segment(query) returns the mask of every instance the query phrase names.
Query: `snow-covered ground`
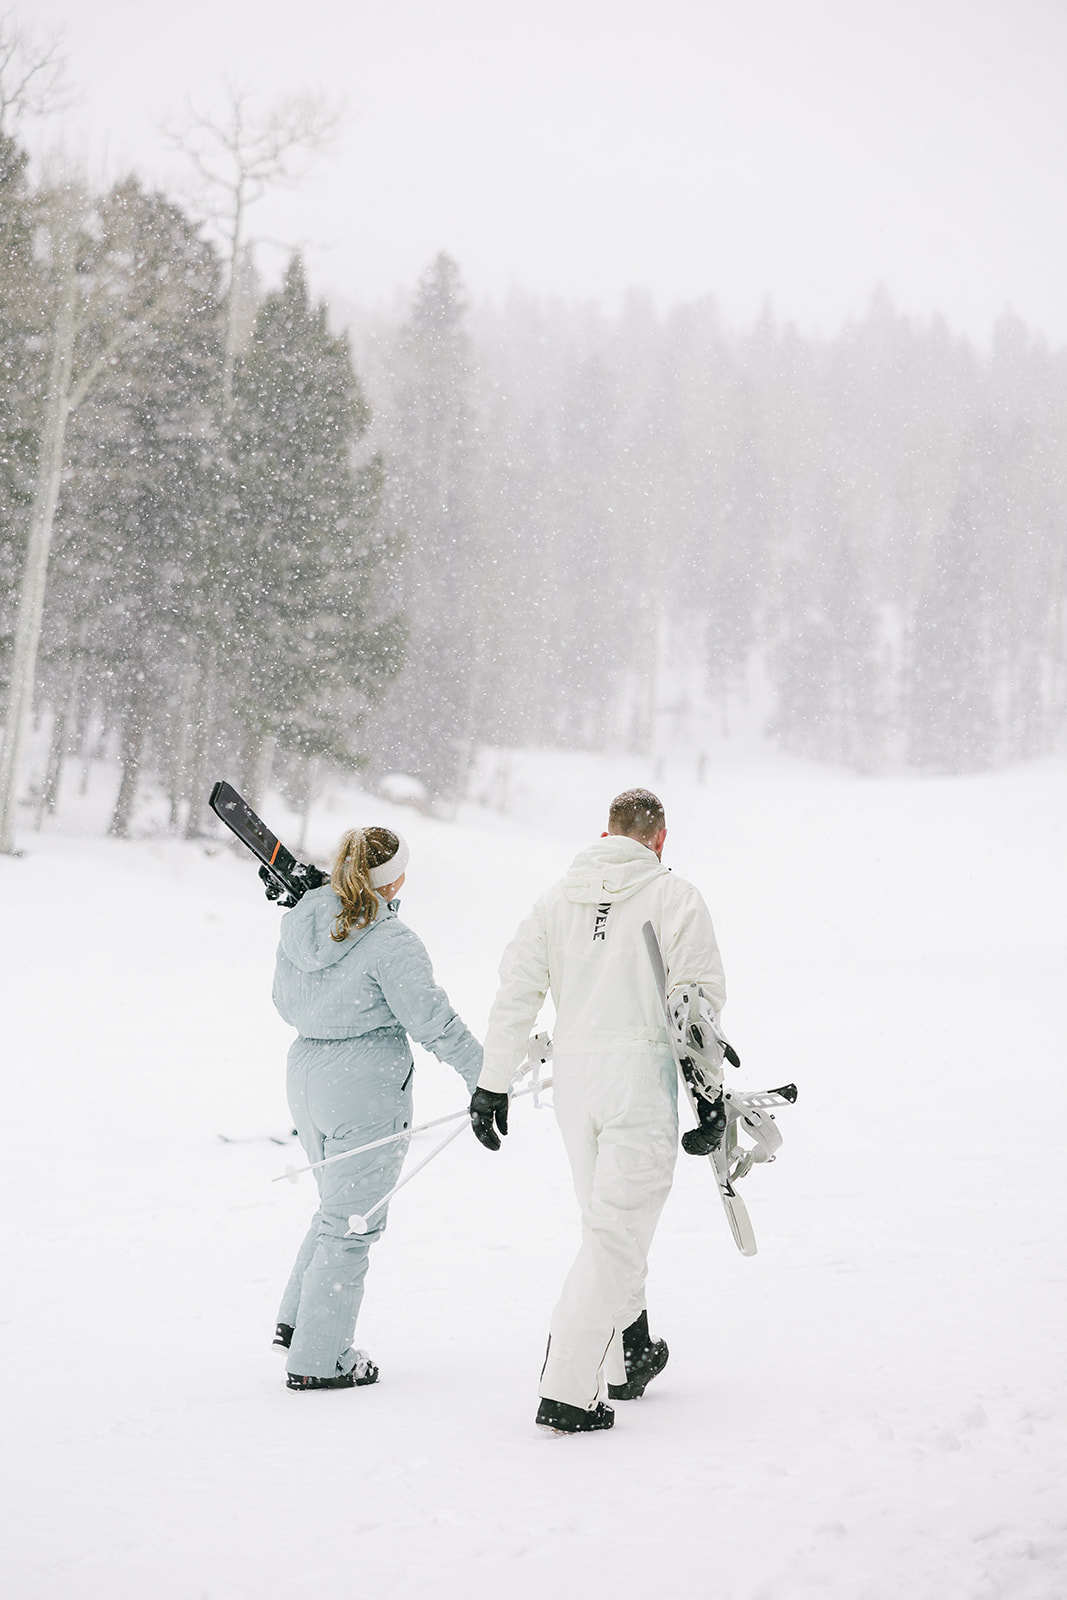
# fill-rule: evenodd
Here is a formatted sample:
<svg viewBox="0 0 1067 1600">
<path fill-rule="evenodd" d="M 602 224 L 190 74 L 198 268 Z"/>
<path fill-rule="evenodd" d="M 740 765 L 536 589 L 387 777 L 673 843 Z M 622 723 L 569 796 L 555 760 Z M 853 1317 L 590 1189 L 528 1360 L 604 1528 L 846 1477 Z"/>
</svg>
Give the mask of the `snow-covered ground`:
<svg viewBox="0 0 1067 1600">
<path fill-rule="evenodd" d="M 262 1137 L 287 1132 L 282 1069 L 289 1036 L 268 1001 L 278 912 L 262 899 L 250 858 L 154 834 L 151 806 L 132 844 L 100 838 L 115 780 L 103 767 L 60 825 L 23 834 L 24 859 L 0 859 L 5 1104 L 0 1149 L 5 1218 L 0 1329 L 3 1402 L 2 1589 L 16 1600 L 287 1600 L 291 1597 L 701 1596 L 737 1600 L 1062 1600 L 1067 1593 L 1067 1260 L 1063 1094 L 1067 944 L 1067 766 L 1052 762 L 966 781 L 861 779 L 754 753 L 712 761 L 702 785 L 685 766 L 539 754 L 514 758 L 505 813 L 468 806 L 452 824 L 337 791 L 312 814 L 310 852 L 321 860 L 349 822 L 393 821 L 413 844 L 403 915 L 427 941 L 441 981 L 476 1032 L 484 1026 L 500 952 L 529 901 L 601 827 L 607 799 L 623 785 L 651 781 L 668 803 L 668 861 L 703 886 L 715 916 L 732 996 L 724 1019 L 745 1060 L 739 1084 L 800 1083 L 779 1162 L 745 1181 L 761 1253 L 745 1261 L 734 1250 L 704 1163 L 684 1158 L 654 1248 L 649 1285 L 652 1331 L 670 1341 L 671 1363 L 641 1402 L 619 1407 L 613 1432 L 569 1440 L 542 1435 L 532 1425 L 549 1312 L 577 1239 L 576 1209 L 552 1116 L 524 1101 L 496 1158 L 465 1136 L 399 1196 L 373 1262 L 358 1339 L 382 1366 L 378 1387 L 325 1395 L 289 1394 L 270 1340 L 277 1300 L 313 1203 L 311 1180 L 271 1182 L 299 1153 Z M 459 1078 L 420 1055 L 418 1113 L 430 1116 L 464 1104 Z M 284 830 L 296 827 L 276 796 L 264 809 Z"/>
</svg>

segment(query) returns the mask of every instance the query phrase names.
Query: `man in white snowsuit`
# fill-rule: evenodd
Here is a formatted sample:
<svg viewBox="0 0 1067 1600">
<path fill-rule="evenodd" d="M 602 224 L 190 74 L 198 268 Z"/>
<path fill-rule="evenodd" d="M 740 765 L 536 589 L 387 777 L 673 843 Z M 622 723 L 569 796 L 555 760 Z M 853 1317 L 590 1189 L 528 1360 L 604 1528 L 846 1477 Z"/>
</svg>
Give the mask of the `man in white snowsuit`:
<svg viewBox="0 0 1067 1600">
<path fill-rule="evenodd" d="M 551 990 L 556 1012 L 553 1065 L 554 1103 L 582 1212 L 582 1242 L 553 1314 L 536 1421 L 561 1433 L 611 1427 L 614 1413 L 603 1398 L 635 1398 L 667 1362 L 666 1344 L 649 1338 L 644 1293 L 648 1250 L 672 1181 L 678 1142 L 676 1069 L 642 931 L 650 920 L 661 942 L 670 986 L 698 984 L 715 1013 L 726 1002 L 723 968 L 709 911 L 697 889 L 660 863 L 666 830 L 662 805 L 650 791 L 637 789 L 619 796 L 611 805 L 608 833 L 578 855 L 566 875 L 539 900 L 505 952 L 484 1046 L 483 1065 L 470 1109 L 475 1132 L 488 1149 L 500 1148 L 494 1127 L 507 1132 L 507 1095 L 546 993 Z"/>
</svg>

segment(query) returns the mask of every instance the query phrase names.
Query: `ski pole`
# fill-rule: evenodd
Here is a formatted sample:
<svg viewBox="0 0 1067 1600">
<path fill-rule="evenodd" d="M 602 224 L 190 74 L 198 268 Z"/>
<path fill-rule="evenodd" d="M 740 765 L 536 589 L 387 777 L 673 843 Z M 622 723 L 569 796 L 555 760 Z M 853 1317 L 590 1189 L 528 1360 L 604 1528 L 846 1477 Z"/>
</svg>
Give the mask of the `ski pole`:
<svg viewBox="0 0 1067 1600">
<path fill-rule="evenodd" d="M 370 1217 L 388 1203 L 395 1193 L 415 1176 L 464 1130 L 462 1125 L 452 1131 L 426 1156 L 398 1181 L 396 1185 L 364 1214 L 353 1214 L 348 1217 L 349 1228 L 346 1237 L 366 1233 Z M 524 1089 L 510 1095 L 510 1101 L 531 1094 L 536 1097 L 541 1090 L 552 1086 L 552 1079 L 546 1079 L 534 1083 Z"/>
<path fill-rule="evenodd" d="M 277 1182 L 286 1180 L 295 1183 L 300 1175 L 340 1160 L 372 1150 L 396 1141 L 409 1137 L 470 1114 L 466 1109 L 452 1113 L 395 1133 L 354 1149 L 344 1151 L 315 1163 L 298 1168 L 288 1164 L 284 1172 L 270 1181 Z"/>
<path fill-rule="evenodd" d="M 424 1167 L 437 1156 L 465 1130 L 462 1125 L 453 1130 L 428 1154 L 398 1181 L 396 1185 L 363 1214 L 353 1214 L 349 1216 L 347 1237 L 366 1233 L 372 1216 L 388 1203 L 390 1199 Z"/>
<path fill-rule="evenodd" d="M 284 1172 L 270 1180 L 276 1182 L 287 1180 L 295 1184 L 301 1174 L 318 1169 L 338 1161 L 387 1145 L 452 1121 L 469 1117 L 469 1107 L 418 1125 L 410 1129 L 405 1129 L 362 1146 L 347 1150 L 301 1168 L 287 1166 Z M 510 1096 L 513 1100 L 533 1093 L 537 1105 L 539 1093 L 552 1086 L 552 1078 L 540 1079 Z"/>
<path fill-rule="evenodd" d="M 276 1182 L 286 1179 L 294 1184 L 301 1174 L 347 1158 L 417 1134 L 466 1115 L 466 1111 L 461 1110 L 385 1137 L 354 1149 L 345 1151 L 298 1169 L 289 1164 L 283 1173 L 271 1181 Z M 531 1087 L 519 1093 L 534 1093 L 534 1106 L 540 1108 L 539 1090 L 551 1086 L 551 1079 L 541 1080 L 538 1075 L 540 1069 L 552 1059 L 552 1040 L 546 1032 L 531 1035 L 528 1045 L 527 1056 L 519 1071 L 519 1079 L 533 1068 L 534 1077 Z"/>
</svg>

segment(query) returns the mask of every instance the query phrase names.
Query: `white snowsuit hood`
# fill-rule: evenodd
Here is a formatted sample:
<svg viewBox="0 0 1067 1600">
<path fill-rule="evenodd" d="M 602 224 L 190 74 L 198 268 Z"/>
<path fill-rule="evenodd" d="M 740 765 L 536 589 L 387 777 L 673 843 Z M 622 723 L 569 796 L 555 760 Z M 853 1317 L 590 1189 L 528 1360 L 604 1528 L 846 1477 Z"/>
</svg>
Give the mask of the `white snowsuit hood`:
<svg viewBox="0 0 1067 1600">
<path fill-rule="evenodd" d="M 579 904 L 598 904 L 625 900 L 667 870 L 651 850 L 639 842 L 627 836 L 605 836 L 578 854 L 562 881 L 564 891 L 569 899 Z"/>
</svg>

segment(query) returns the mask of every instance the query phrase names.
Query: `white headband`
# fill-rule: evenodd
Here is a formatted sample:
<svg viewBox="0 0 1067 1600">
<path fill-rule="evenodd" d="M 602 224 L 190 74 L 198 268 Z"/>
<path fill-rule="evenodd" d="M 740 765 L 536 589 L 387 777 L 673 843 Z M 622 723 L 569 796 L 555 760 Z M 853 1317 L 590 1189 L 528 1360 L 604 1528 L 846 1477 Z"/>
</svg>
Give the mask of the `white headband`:
<svg viewBox="0 0 1067 1600">
<path fill-rule="evenodd" d="M 397 833 L 398 847 L 393 856 L 380 865 L 371 869 L 369 876 L 370 885 L 377 890 L 396 882 L 404 873 L 409 857 L 409 848 L 404 838 Z"/>
</svg>

